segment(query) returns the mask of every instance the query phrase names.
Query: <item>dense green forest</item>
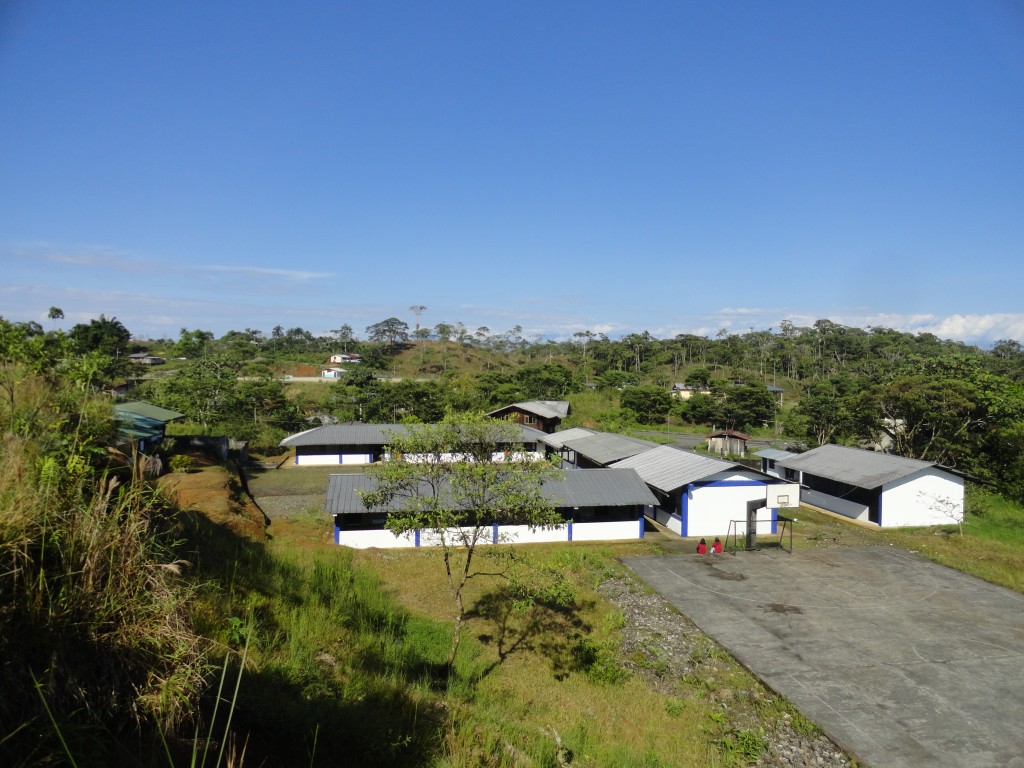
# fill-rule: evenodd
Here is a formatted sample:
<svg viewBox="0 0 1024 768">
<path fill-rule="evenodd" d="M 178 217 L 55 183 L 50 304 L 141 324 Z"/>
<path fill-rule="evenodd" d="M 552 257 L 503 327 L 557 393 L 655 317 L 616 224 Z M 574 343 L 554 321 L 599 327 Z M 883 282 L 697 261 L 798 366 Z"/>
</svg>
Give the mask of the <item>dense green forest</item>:
<svg viewBox="0 0 1024 768">
<path fill-rule="evenodd" d="M 393 610 L 356 605 L 349 564 L 329 571 L 271 563 L 266 554 L 182 513 L 157 490 L 118 431 L 112 405 L 118 398 L 143 399 L 187 414 L 180 431 L 241 437 L 268 454 L 287 433 L 332 421 L 431 422 L 450 412 L 483 411 L 524 399 L 568 399 L 574 408 L 569 423 L 616 430 L 653 429 L 703 430 L 712 425 L 749 429 L 791 446 L 891 441 L 893 452 L 952 465 L 991 490 L 1018 501 L 1024 497 L 1024 349 L 1009 339 L 986 349 L 881 328 L 855 329 L 821 321 L 808 328 L 658 339 L 646 333 L 615 339 L 583 332 L 563 341 L 523 339 L 520 329 L 501 334 L 446 325 L 410 330 L 394 318 L 366 329 L 365 340 L 345 328 L 322 337 L 298 329 L 214 334 L 183 329 L 178 340 L 138 340 L 115 318 L 103 317 L 65 332 L 0 319 L 0 684 L 0 763 L 15 765 L 62 764 L 70 754 L 80 764 L 189 763 L 190 733 L 209 732 L 220 658 L 232 674 L 242 666 L 254 610 L 268 635 L 293 638 L 285 617 L 308 622 L 308 614 L 293 607 L 307 594 L 331 614 L 324 626 L 363 626 L 369 645 L 393 635 L 396 648 L 386 651 L 406 670 L 422 670 L 418 647 L 396 629 L 407 625 Z M 370 745 L 393 740 L 394 765 L 409 757 L 397 744 L 412 744 L 427 752 L 439 747 L 418 731 L 433 723 L 420 717 L 392 667 L 371 700 L 351 681 L 321 682 L 312 650 L 302 649 L 299 662 L 268 645 L 262 649 L 260 687 L 249 689 L 249 715 L 274 703 L 257 698 L 303 689 L 291 705 L 296 723 L 312 716 L 300 701 L 328 702 L 352 694 L 352 729 Z M 315 376 L 336 351 L 362 356 L 337 383 L 295 383 L 285 377 Z M 353 724 L 367 714 L 402 731 L 377 733 Z M 137 367 L 129 355 L 143 351 L 167 357 L 164 365 Z M 432 624 L 422 630 L 442 652 L 447 641 Z M 349 732 L 317 735 L 326 746 L 352 738 Z M 695 388 L 688 401 L 671 396 L 675 383 Z M 283 598 L 271 596 L 279 579 L 295 579 Z M 374 588 L 362 584 L 359 600 L 381 600 Z"/>
</svg>

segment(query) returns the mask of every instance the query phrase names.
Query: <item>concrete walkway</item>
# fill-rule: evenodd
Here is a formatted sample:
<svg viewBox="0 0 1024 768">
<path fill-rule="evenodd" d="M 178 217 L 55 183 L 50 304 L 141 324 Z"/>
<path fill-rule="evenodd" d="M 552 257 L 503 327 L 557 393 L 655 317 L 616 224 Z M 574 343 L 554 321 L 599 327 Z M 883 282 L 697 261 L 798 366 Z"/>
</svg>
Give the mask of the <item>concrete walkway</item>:
<svg viewBox="0 0 1024 768">
<path fill-rule="evenodd" d="M 771 687 L 789 699 L 850 753 L 873 768 L 965 767 L 1024 768 L 1024 595 L 1000 588 L 889 546 L 842 549 L 742 552 L 736 555 L 675 555 L 623 558 L 626 565 Z"/>
</svg>

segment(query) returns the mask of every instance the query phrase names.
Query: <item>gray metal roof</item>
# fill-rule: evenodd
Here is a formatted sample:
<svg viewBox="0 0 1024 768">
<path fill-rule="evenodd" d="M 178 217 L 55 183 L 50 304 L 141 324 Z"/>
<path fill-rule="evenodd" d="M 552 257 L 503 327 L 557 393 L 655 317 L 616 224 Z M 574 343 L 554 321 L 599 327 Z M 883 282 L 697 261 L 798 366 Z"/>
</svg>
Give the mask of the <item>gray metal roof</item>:
<svg viewBox="0 0 1024 768">
<path fill-rule="evenodd" d="M 375 445 L 384 446 L 391 442 L 394 436 L 404 436 L 408 434 L 410 426 L 402 424 L 339 424 L 318 427 L 289 436 L 280 441 L 279 445 L 287 447 L 300 446 L 336 446 L 345 445 L 362 446 Z M 548 435 L 539 430 L 520 425 L 521 438 L 518 439 L 524 443 L 536 443 Z"/>
<path fill-rule="evenodd" d="M 655 443 L 610 433 L 594 433 L 584 437 L 563 441 L 563 446 L 600 465 L 606 465 L 612 462 L 650 450 L 658 445 Z"/>
<path fill-rule="evenodd" d="M 804 472 L 812 475 L 837 481 L 860 488 L 873 489 L 937 465 L 935 463 L 867 450 L 836 445 L 824 445 L 780 462 L 783 467 Z"/>
<path fill-rule="evenodd" d="M 562 479 L 549 481 L 544 484 L 544 495 L 551 499 L 560 500 L 559 507 L 657 505 L 658 501 L 636 471 L 632 469 L 603 469 L 566 470 Z"/>
<path fill-rule="evenodd" d="M 394 435 L 407 435 L 408 429 L 407 425 L 393 424 L 338 424 L 320 426 L 285 438 L 280 442 L 280 446 L 325 446 L 348 445 L 386 445 Z"/>
<path fill-rule="evenodd" d="M 560 449 L 565 441 L 596 434 L 594 431 L 578 427 L 543 435 L 540 441 L 554 449 Z"/>
<path fill-rule="evenodd" d="M 766 448 L 754 453 L 754 455 L 772 460 L 781 460 L 799 455 L 793 452 L 771 448 Z"/>
<path fill-rule="evenodd" d="M 665 445 L 615 463 L 612 468 L 634 468 L 646 484 L 665 493 L 669 493 L 687 485 L 722 472 L 738 469 L 754 472 L 750 468 L 743 465 L 701 455 L 674 447 Z"/>
<path fill-rule="evenodd" d="M 565 418 L 568 414 L 570 404 L 566 401 L 533 400 L 515 403 L 495 410 L 486 415 L 490 415 L 515 408 L 546 418 Z"/>
<path fill-rule="evenodd" d="M 635 470 L 629 469 L 589 469 L 567 471 L 562 478 L 545 482 L 543 488 L 544 495 L 559 507 L 573 507 L 655 505 L 659 502 Z M 360 492 L 372 491 L 376 486 L 374 479 L 366 474 L 334 474 L 329 477 L 326 510 L 328 514 L 361 513 L 369 512 L 363 504 Z M 403 501 L 396 498 L 389 509 L 396 509 Z"/>
</svg>

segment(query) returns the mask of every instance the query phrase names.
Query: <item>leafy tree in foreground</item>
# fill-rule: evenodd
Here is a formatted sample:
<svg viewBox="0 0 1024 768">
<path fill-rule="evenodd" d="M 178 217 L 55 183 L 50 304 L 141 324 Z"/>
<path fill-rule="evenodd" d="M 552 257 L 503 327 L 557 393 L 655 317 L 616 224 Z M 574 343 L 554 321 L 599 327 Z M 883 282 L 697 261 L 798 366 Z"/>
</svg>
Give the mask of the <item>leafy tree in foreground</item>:
<svg viewBox="0 0 1024 768">
<path fill-rule="evenodd" d="M 472 566 L 479 545 L 492 542 L 492 524 L 523 524 L 546 529 L 563 523 L 552 502 L 541 492 L 544 480 L 558 475 L 558 470 L 545 461 L 536 461 L 520 449 L 521 431 L 515 424 L 473 416 L 450 417 L 442 423 L 412 426 L 406 435 L 395 435 L 390 445 L 392 460 L 372 466 L 367 472 L 376 482 L 376 490 L 363 495 L 365 507 L 388 509 L 387 528 L 398 535 L 420 530 L 440 546 L 454 608 L 452 643 L 447 661 L 449 670 L 453 667 L 459 646 L 465 613 L 464 589 L 475 573 Z"/>
</svg>

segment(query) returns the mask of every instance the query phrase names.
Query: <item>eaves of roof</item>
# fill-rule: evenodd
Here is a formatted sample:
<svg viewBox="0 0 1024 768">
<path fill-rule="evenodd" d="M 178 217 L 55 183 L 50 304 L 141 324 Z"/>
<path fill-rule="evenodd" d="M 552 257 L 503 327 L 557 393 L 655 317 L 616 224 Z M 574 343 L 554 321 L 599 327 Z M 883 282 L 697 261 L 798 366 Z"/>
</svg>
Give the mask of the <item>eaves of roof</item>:
<svg viewBox="0 0 1024 768">
<path fill-rule="evenodd" d="M 865 489 L 873 489 L 933 467 L 954 474 L 958 473 L 931 462 L 862 449 L 829 444 L 819 447 L 779 462 L 780 466 Z"/>
</svg>

